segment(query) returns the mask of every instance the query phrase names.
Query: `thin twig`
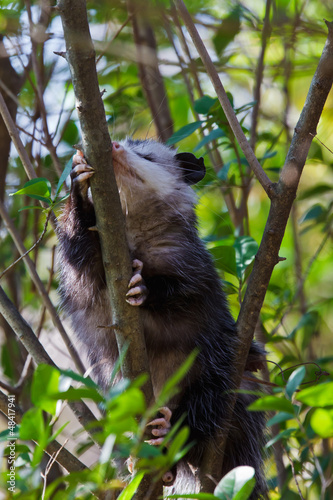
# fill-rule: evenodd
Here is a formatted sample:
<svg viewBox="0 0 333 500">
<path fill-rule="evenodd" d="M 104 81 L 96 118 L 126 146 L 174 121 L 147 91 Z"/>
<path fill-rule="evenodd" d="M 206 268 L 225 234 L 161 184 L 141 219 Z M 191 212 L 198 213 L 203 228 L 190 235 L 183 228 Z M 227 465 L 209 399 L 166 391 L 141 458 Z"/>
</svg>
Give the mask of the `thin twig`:
<svg viewBox="0 0 333 500">
<path fill-rule="evenodd" d="M 114 41 L 119 35 L 127 25 L 131 19 L 131 14 L 129 14 L 127 18 L 124 22 L 119 28 L 113 36 L 108 42 L 104 48 L 104 49 L 100 54 L 96 60 L 96 66 L 98 63 L 108 50 L 111 45 Z"/>
<path fill-rule="evenodd" d="M 47 230 L 48 223 L 51 216 L 51 211 L 49 211 L 46 218 L 43 230 L 40 236 L 36 242 L 32 245 L 30 249 L 28 249 L 25 253 L 21 254 L 19 258 L 18 258 L 0 274 L 0 281 L 6 273 L 10 270 L 19 262 L 25 257 L 40 244 Z"/>
<path fill-rule="evenodd" d="M 180 13 L 184 23 L 187 29 L 190 34 L 194 44 L 205 67 L 208 75 L 215 89 L 218 98 L 232 130 L 243 152 L 245 157 L 254 173 L 267 194 L 271 199 L 275 194 L 274 186 L 258 161 L 251 147 L 246 138 L 228 98 L 218 74 L 206 48 L 197 30 L 185 5 L 182 0 L 175 0 L 175 3 Z"/>
<path fill-rule="evenodd" d="M 250 143 L 252 149 L 255 150 L 256 139 L 258 118 L 260 105 L 261 93 L 261 87 L 263 79 L 264 69 L 264 59 L 266 50 L 267 42 L 269 38 L 271 30 L 270 22 L 270 18 L 271 0 L 266 0 L 266 6 L 265 15 L 262 32 L 262 37 L 261 50 L 256 70 L 256 74 L 254 94 L 254 99 L 255 103 L 252 112 L 251 132 Z"/>
<path fill-rule="evenodd" d="M 0 285 L 0 312 L 11 327 L 28 352 L 32 355 L 33 359 L 36 364 L 47 364 L 57 368 L 56 365 L 48 354 L 45 349 L 36 336 L 31 328 L 21 315 L 17 309 L 7 296 Z M 83 401 L 68 401 L 68 405 L 72 410 L 80 423 L 87 431 L 90 435 L 94 442 L 96 442 L 94 435 L 91 431 L 92 424 L 96 425 L 97 420 L 91 411 Z M 99 446 L 98 441 L 96 444 Z"/>
<path fill-rule="evenodd" d="M 333 155 L 333 151 L 320 140 L 316 134 L 311 134 L 310 132 L 310 135 L 314 138 L 324 147 Z"/>
<path fill-rule="evenodd" d="M 26 7 L 29 21 L 32 50 L 31 54 L 32 58 L 32 64 L 37 83 L 36 90 L 36 94 L 43 126 L 43 130 L 45 138 L 45 144 L 51 156 L 55 170 L 59 177 L 63 171 L 54 145 L 49 130 L 46 109 L 44 99 L 44 93 L 45 89 L 40 65 L 38 64 L 37 55 L 37 43 L 32 35 L 33 26 L 30 0 L 25 0 Z M 51 12 L 49 2 L 44 1 L 41 5 L 41 14 L 39 22 L 39 26 L 42 26 L 45 33 L 51 17 Z"/>
<path fill-rule="evenodd" d="M 78 458 L 73 455 L 62 445 L 54 439 L 47 447 L 45 451 L 51 458 L 57 452 L 56 461 L 69 472 L 74 472 L 84 470 L 87 468 Z M 0 412 L 8 419 L 8 399 L 6 395 L 0 390 Z M 23 414 L 22 409 L 15 403 L 15 411 L 16 423 L 20 424 Z"/>
<path fill-rule="evenodd" d="M 85 368 L 79 356 L 62 324 L 55 308 L 51 301 L 49 296 L 36 270 L 36 268 L 33 262 L 27 254 L 25 247 L 15 226 L 11 220 L 8 213 L 5 209 L 3 204 L 0 201 L 0 215 L 4 221 L 9 232 L 17 248 L 21 254 L 26 254 L 24 257 L 24 262 L 35 285 L 46 306 L 54 324 L 58 330 L 79 372 L 83 374 L 85 372 Z"/>
<path fill-rule="evenodd" d="M 284 451 L 286 455 L 287 456 L 291 466 L 292 472 L 294 479 L 299 495 L 302 500 L 305 500 L 300 489 L 295 470 L 292 458 L 290 456 L 287 451 L 285 447 L 284 446 Z"/>
</svg>

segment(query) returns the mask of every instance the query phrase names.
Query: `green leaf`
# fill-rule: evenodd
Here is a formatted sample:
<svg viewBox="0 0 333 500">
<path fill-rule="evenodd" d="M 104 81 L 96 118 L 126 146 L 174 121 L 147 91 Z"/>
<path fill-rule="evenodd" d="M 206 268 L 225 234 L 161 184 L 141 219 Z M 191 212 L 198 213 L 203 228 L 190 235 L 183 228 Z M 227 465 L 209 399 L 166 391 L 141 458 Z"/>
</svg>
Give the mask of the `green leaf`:
<svg viewBox="0 0 333 500">
<path fill-rule="evenodd" d="M 332 396 L 333 392 L 333 382 L 326 383 L 304 389 L 297 394 L 296 397 L 297 400 L 309 406 L 316 407 L 328 407 L 333 406 L 333 400 Z"/>
<path fill-rule="evenodd" d="M 136 492 L 144 476 L 144 471 L 143 473 L 142 471 L 137 473 L 131 481 L 121 493 L 118 497 L 118 500 L 131 500 L 133 496 Z"/>
<path fill-rule="evenodd" d="M 266 425 L 269 427 L 274 425 L 278 423 L 284 422 L 288 420 L 293 419 L 295 416 L 292 414 L 285 412 L 279 412 L 270 419 L 268 421 Z"/>
<path fill-rule="evenodd" d="M 232 246 L 221 245 L 210 249 L 211 254 L 213 255 L 216 267 L 237 277 L 236 259 L 236 255 L 235 248 Z"/>
<path fill-rule="evenodd" d="M 34 372 L 31 390 L 31 399 L 33 404 L 53 415 L 56 415 L 57 401 L 54 400 L 54 395 L 59 391 L 59 383 L 60 373 L 55 367 L 45 364 L 39 364 Z"/>
<path fill-rule="evenodd" d="M 213 98 L 207 95 L 204 95 L 204 96 L 200 98 L 194 102 L 194 110 L 199 114 L 207 115 L 212 106 L 219 100 L 217 98 Z"/>
<path fill-rule="evenodd" d="M 252 237 L 248 236 L 242 236 L 237 238 L 233 246 L 235 249 L 236 264 L 237 274 L 238 278 L 242 278 L 244 273 L 246 269 L 253 261 L 258 250 L 258 245 L 256 241 Z"/>
<path fill-rule="evenodd" d="M 30 206 L 26 206 L 19 209 L 18 211 L 21 212 L 25 210 L 31 210 L 29 209 L 38 210 L 42 210 L 43 212 L 44 208 L 40 206 L 36 206 L 32 205 Z M 49 200 L 45 201 L 47 202 L 49 205 Z M 44 201 L 46 200 L 42 200 Z"/>
<path fill-rule="evenodd" d="M 49 202 L 51 193 L 51 184 L 48 179 L 40 177 L 42 178 L 36 178 L 31 180 L 24 184 L 23 188 L 11 194 L 11 196 L 16 195 L 26 195 L 36 199 Z"/>
<path fill-rule="evenodd" d="M 212 141 L 217 139 L 221 137 L 226 137 L 226 136 L 225 132 L 221 129 L 219 128 L 215 128 L 217 129 L 213 129 L 207 136 L 205 136 L 193 150 L 193 152 L 195 152 L 205 145 Z"/>
<path fill-rule="evenodd" d="M 198 129 L 200 128 L 203 122 L 201 121 L 197 121 L 192 123 L 188 124 L 181 128 L 170 137 L 167 141 L 167 145 L 172 145 L 178 142 L 179 142 L 189 136 L 193 133 Z"/>
<path fill-rule="evenodd" d="M 297 368 L 297 369 L 293 371 L 288 380 L 285 391 L 287 396 L 291 399 L 294 393 L 302 382 L 305 376 L 306 372 L 305 368 L 306 367 L 302 366 Z"/>
<path fill-rule="evenodd" d="M 290 401 L 284 398 L 276 397 L 278 396 L 269 395 L 258 399 L 251 404 L 248 409 L 252 411 L 282 411 L 287 413 L 294 414 L 294 408 Z"/>
<path fill-rule="evenodd" d="M 223 19 L 221 24 L 217 31 L 215 36 L 213 38 L 213 42 L 217 53 L 220 57 L 224 50 L 227 46 L 235 37 L 240 31 L 241 24 L 240 19 L 241 8 L 237 5 L 231 12 L 228 16 Z"/>
<path fill-rule="evenodd" d="M 59 371 L 61 375 L 63 375 L 83 384 L 88 387 L 97 389 L 98 391 L 99 387 L 90 377 L 84 377 L 81 375 L 72 371 L 73 370 L 62 370 L 60 369 Z"/>
<path fill-rule="evenodd" d="M 69 420 L 68 422 L 64 423 L 61 427 L 56 430 L 48 440 L 48 444 L 50 443 L 58 437 L 65 428 L 70 422 Z"/>
<path fill-rule="evenodd" d="M 298 428 L 289 428 L 284 431 L 280 433 L 266 443 L 265 448 L 268 448 L 278 441 L 282 439 L 288 439 L 298 431 Z"/>
<path fill-rule="evenodd" d="M 300 224 L 310 220 L 316 220 L 320 222 L 325 220 L 328 212 L 326 208 L 325 208 L 320 204 L 316 204 L 310 208 L 299 220 Z"/>
<path fill-rule="evenodd" d="M 185 445 L 189 437 L 189 428 L 187 427 L 183 427 L 177 434 L 176 436 L 171 443 L 168 449 L 168 457 L 173 458 L 177 456 L 181 450 Z"/>
<path fill-rule="evenodd" d="M 64 169 L 59 179 L 56 190 L 55 197 L 56 199 L 57 197 L 63 184 L 70 173 L 72 168 L 72 164 L 73 162 L 72 157 L 71 157 L 66 164 Z"/>
<path fill-rule="evenodd" d="M 333 409 L 327 409 L 317 408 L 313 413 L 310 420 L 311 425 L 314 431 L 321 437 L 325 439 L 333 437 Z"/>
<path fill-rule="evenodd" d="M 254 488 L 255 484 L 255 468 L 248 466 L 239 466 L 230 471 L 227 475 L 222 478 L 222 479 L 216 487 L 214 491 L 215 496 L 222 500 L 227 500 L 231 499 L 236 500 L 247 500 L 251 494 Z"/>
<path fill-rule="evenodd" d="M 20 439 L 25 440 L 34 440 L 38 442 L 43 440 L 45 433 L 45 427 L 42 410 L 41 408 L 31 408 L 25 412 L 22 418 L 20 426 L 19 433 Z"/>
<path fill-rule="evenodd" d="M 104 400 L 103 396 L 95 389 L 84 387 L 77 387 L 79 388 L 70 387 L 67 391 L 61 392 L 57 392 L 51 396 L 55 399 L 59 399 L 73 401 L 79 400 L 83 398 L 91 399 L 96 402 L 103 402 Z"/>
<path fill-rule="evenodd" d="M 333 190 L 333 186 L 328 184 L 319 184 L 302 192 L 297 196 L 298 200 L 302 200 L 313 197 L 318 196 L 319 196 L 328 192 L 332 192 Z"/>
<path fill-rule="evenodd" d="M 66 143 L 72 146 L 72 145 L 77 143 L 79 139 L 79 132 L 77 127 L 74 121 L 73 120 L 69 120 L 64 131 L 62 138 Z"/>
<path fill-rule="evenodd" d="M 178 385 L 181 381 L 188 373 L 196 358 L 198 353 L 195 349 L 187 358 L 177 371 L 170 377 L 164 385 L 159 396 L 157 400 L 158 405 L 164 404 L 170 397 L 178 391 Z"/>
</svg>

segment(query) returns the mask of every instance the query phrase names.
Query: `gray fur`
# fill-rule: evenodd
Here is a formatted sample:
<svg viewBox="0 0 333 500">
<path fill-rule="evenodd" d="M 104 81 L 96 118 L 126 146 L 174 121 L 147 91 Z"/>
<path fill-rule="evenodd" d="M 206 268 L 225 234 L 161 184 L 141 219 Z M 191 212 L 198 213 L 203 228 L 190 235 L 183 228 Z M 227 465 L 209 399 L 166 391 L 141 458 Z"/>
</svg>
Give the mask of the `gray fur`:
<svg viewBox="0 0 333 500">
<path fill-rule="evenodd" d="M 204 445 L 208 437 L 215 435 L 217 429 L 223 429 L 223 420 L 228 408 L 228 393 L 233 389 L 231 381 L 234 373 L 233 359 L 238 343 L 237 331 L 211 258 L 198 236 L 194 209 L 195 196 L 190 184 L 191 171 L 184 172 L 181 156 L 177 157 L 176 151 L 154 141 L 133 141 L 129 139 L 121 143 L 126 152 L 119 162 L 113 162 L 123 210 L 126 217 L 126 232 L 132 258 L 143 261 L 142 274 L 149 292 L 147 300 L 141 307 L 146 341 L 154 389 L 156 393 L 168 378 L 195 348 L 199 348 L 199 355 L 193 368 L 184 382 L 179 397 L 170 402 L 174 422 L 186 412 L 186 422 L 197 444 L 186 459 L 194 469 L 199 467 Z M 89 197 L 83 198 L 73 182 L 70 197 L 59 225 L 61 293 L 63 307 L 71 317 L 75 332 L 85 346 L 98 381 L 103 388 L 107 387 L 117 354 L 116 342 L 110 331 L 97 326 L 110 324 L 109 306 L 106 291 L 98 234 L 87 229 L 95 224 L 94 209 Z M 246 406 L 253 400 L 253 396 L 239 395 L 224 460 L 223 475 L 237 465 L 252 465 L 256 470 L 257 485 L 251 499 L 257 499 L 266 490 L 262 467 L 261 449 L 263 442 L 264 417 L 260 414 L 248 412 Z M 248 365 L 257 369 L 262 359 L 261 352 L 253 343 Z M 204 161 L 200 160 L 192 167 L 197 170 L 191 182 L 201 176 Z M 177 483 L 191 483 L 179 469 Z M 190 469 L 184 464 L 179 468 L 191 475 Z M 257 389 L 256 384 L 251 383 L 250 389 Z"/>
</svg>

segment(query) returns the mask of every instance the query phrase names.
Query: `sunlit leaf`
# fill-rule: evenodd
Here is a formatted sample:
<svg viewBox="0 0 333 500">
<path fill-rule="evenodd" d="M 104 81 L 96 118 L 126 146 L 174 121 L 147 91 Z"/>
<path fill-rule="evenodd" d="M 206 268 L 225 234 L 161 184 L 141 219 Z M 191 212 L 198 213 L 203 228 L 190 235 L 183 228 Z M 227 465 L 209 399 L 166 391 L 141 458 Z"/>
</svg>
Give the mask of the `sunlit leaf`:
<svg viewBox="0 0 333 500">
<path fill-rule="evenodd" d="M 44 364 L 39 364 L 34 372 L 31 390 L 31 400 L 35 405 L 53 415 L 56 415 L 57 400 L 55 400 L 54 395 L 59 391 L 59 383 L 60 373 L 55 367 Z"/>
<path fill-rule="evenodd" d="M 317 408 L 311 416 L 311 425 L 314 431 L 322 438 L 327 439 L 333 437 L 333 409 L 329 409 Z"/>
<path fill-rule="evenodd" d="M 44 437 L 45 433 L 45 427 L 43 415 L 41 408 L 31 408 L 25 412 L 22 418 L 19 431 L 20 439 L 25 440 L 34 440 L 38 442 Z"/>
<path fill-rule="evenodd" d="M 222 479 L 216 487 L 214 491 L 215 496 L 222 500 L 227 500 L 231 499 L 236 500 L 247 500 L 251 494 L 254 488 L 256 482 L 254 477 L 255 473 L 255 468 L 248 466 L 239 466 L 230 471 L 227 475 L 222 478 Z"/>
<path fill-rule="evenodd" d="M 247 409 L 254 411 L 282 411 L 288 413 L 294 414 L 294 408 L 291 402 L 284 398 L 277 397 L 277 396 L 270 395 L 259 398 L 250 405 Z"/>
<path fill-rule="evenodd" d="M 11 196 L 18 195 L 26 195 L 33 198 L 44 201 L 48 202 L 51 194 L 51 185 L 48 179 L 44 178 L 35 178 L 25 183 L 23 188 L 11 194 Z"/>
<path fill-rule="evenodd" d="M 297 392 L 296 399 L 299 401 L 310 406 L 317 407 L 328 407 L 333 406 L 333 397 L 332 399 L 333 391 L 333 382 L 329 382 L 322 384 L 318 385 L 304 389 L 298 393 Z"/>
</svg>

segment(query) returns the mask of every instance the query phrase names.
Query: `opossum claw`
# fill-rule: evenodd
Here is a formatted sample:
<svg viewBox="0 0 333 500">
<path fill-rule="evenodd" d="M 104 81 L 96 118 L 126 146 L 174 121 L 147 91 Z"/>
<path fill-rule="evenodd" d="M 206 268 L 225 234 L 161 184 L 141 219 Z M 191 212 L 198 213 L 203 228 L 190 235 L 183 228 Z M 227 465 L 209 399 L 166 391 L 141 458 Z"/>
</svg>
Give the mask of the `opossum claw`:
<svg viewBox="0 0 333 500">
<path fill-rule="evenodd" d="M 152 445 L 159 446 L 163 441 L 164 437 L 169 431 L 171 427 L 171 423 L 170 422 L 172 414 L 171 410 L 167 407 L 163 407 L 158 410 L 164 417 L 159 417 L 148 423 L 147 422 L 147 426 L 158 426 L 151 430 L 152 435 L 158 437 L 155 439 L 151 439 L 146 442 Z"/>
<path fill-rule="evenodd" d="M 73 183 L 73 188 L 78 189 L 81 196 L 86 197 L 89 186 L 89 178 L 93 176 L 95 172 L 93 168 L 87 164 L 87 162 L 82 153 L 79 150 L 73 157 L 73 165 L 72 170 L 70 175 Z"/>
<path fill-rule="evenodd" d="M 136 258 L 132 263 L 133 271 L 133 275 L 128 284 L 129 290 L 126 295 L 127 299 L 126 300 L 130 305 L 135 306 L 139 306 L 143 304 L 147 298 L 148 292 L 147 288 L 141 275 L 141 272 L 143 267 L 143 263 Z"/>
</svg>

